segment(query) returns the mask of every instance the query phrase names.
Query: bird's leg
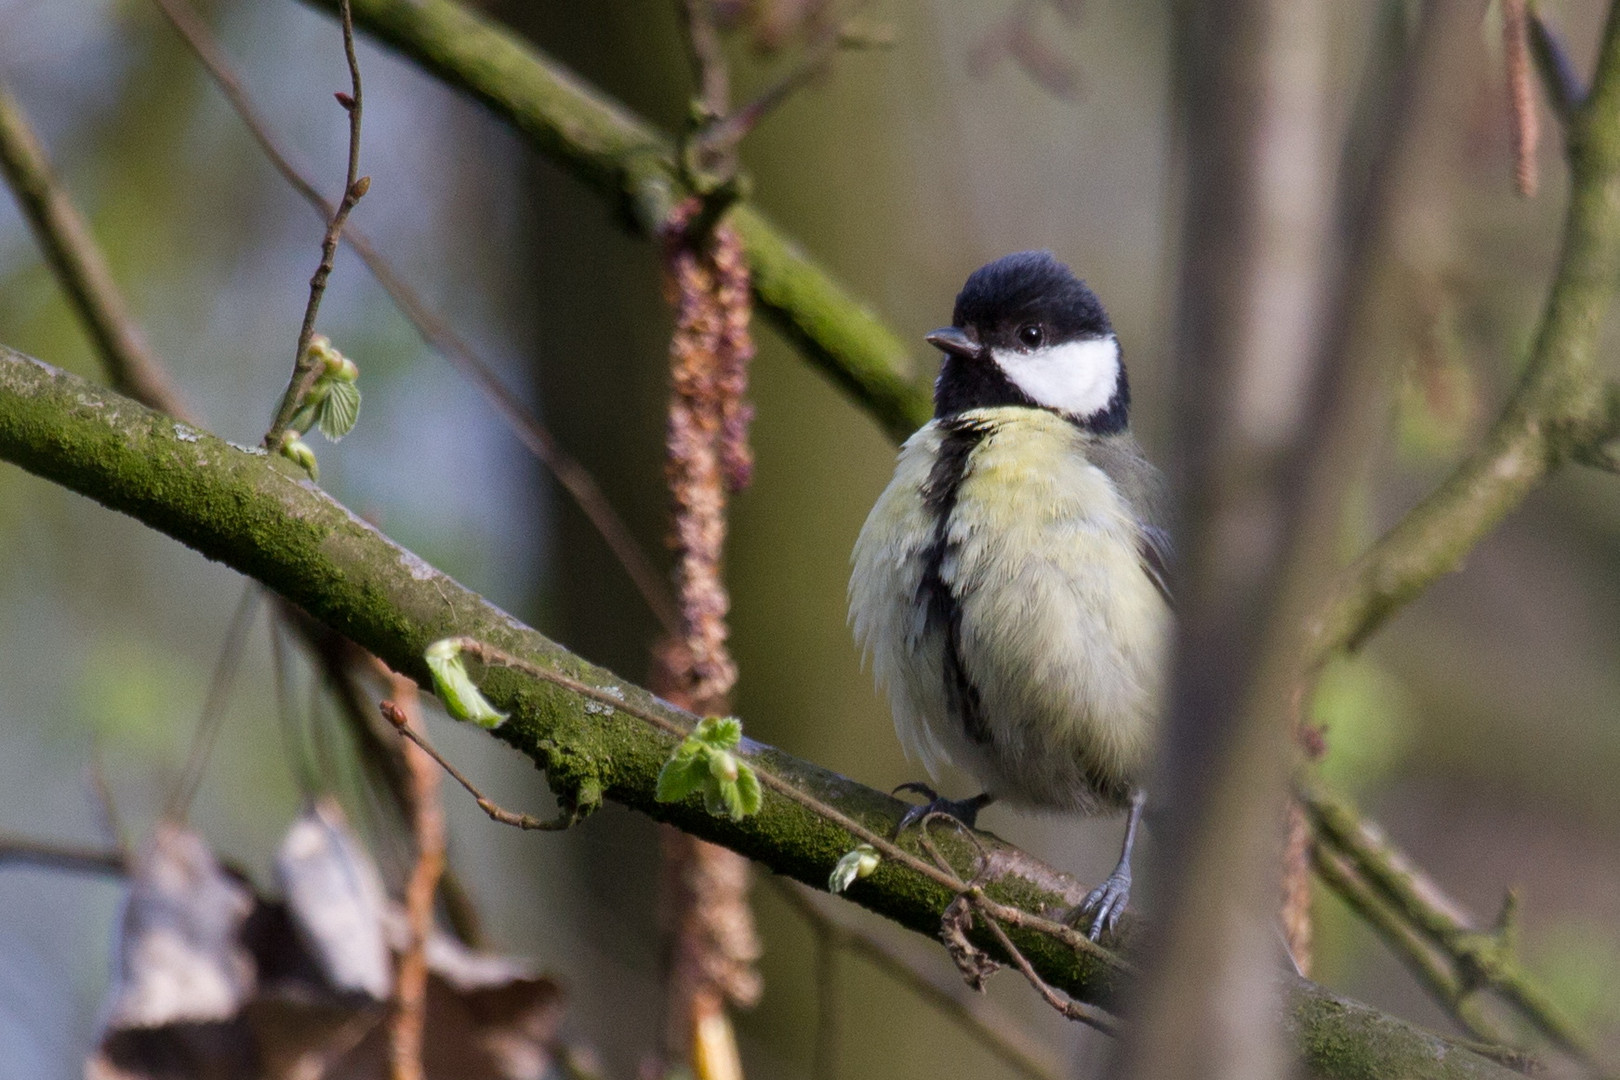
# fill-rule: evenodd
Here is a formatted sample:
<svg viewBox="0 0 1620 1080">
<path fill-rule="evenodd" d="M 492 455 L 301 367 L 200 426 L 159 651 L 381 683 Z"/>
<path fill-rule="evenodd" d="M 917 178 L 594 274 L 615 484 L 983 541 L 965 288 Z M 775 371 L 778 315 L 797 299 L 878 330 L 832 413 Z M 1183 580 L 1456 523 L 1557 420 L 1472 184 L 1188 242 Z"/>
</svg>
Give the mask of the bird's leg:
<svg viewBox="0 0 1620 1080">
<path fill-rule="evenodd" d="M 1077 926 L 1089 919 L 1088 937 L 1096 941 L 1104 931 L 1113 931 L 1128 903 L 1131 884 L 1131 859 L 1135 836 L 1142 813 L 1145 799 L 1144 793 L 1138 789 L 1131 796 L 1121 856 L 1116 868 L 1103 883 L 1091 891 L 1064 920 Z"/>
<path fill-rule="evenodd" d="M 995 801 L 995 796 L 987 792 L 963 800 L 950 800 L 942 797 L 930 787 L 922 783 L 908 782 L 895 788 L 893 793 L 913 792 L 924 796 L 928 801 L 909 808 L 891 834 L 891 839 L 932 813 L 943 813 L 959 821 L 970 829 L 976 827 L 976 815 L 984 807 Z"/>
</svg>

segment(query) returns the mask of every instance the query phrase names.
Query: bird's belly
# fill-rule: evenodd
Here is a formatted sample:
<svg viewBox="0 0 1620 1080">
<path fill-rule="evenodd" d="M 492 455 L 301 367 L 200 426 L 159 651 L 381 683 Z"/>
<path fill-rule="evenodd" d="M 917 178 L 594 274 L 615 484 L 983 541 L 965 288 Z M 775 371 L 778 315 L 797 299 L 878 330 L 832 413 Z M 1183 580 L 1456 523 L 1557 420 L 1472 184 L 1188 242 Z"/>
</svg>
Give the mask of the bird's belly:
<svg viewBox="0 0 1620 1080">
<path fill-rule="evenodd" d="M 949 714 L 935 720 L 953 730 L 938 732 L 954 760 L 972 770 L 998 798 L 1027 805 L 1090 811 L 1124 804 L 1152 754 L 1159 705 L 1162 652 L 1170 618 L 1167 606 L 1141 565 L 1135 521 L 1101 471 L 1081 463 L 1058 490 L 1012 465 L 999 470 L 993 461 L 980 463 L 963 487 L 949 526 L 952 544 L 941 576 L 956 598 L 960 619 L 954 643 L 963 669 L 975 689 L 983 721 L 977 739 Z"/>
</svg>

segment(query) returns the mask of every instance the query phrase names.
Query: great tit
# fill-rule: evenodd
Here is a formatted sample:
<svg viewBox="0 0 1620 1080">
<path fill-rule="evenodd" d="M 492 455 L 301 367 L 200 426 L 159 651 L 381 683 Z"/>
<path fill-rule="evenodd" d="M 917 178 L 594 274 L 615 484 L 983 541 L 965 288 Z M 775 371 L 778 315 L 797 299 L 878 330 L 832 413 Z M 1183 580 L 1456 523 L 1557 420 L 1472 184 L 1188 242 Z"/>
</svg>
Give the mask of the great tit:
<svg viewBox="0 0 1620 1080">
<path fill-rule="evenodd" d="M 903 785 L 931 800 L 907 815 L 902 828 L 932 810 L 949 813 L 970 825 L 989 802 L 1085 813 L 1129 810 L 1121 860 L 1112 874 L 1070 916 L 1095 938 L 1115 925 L 1129 898 L 1131 849 L 1143 802 L 1140 785 L 1155 743 L 1165 649 L 1171 624 L 1168 539 L 1161 523 L 1161 482 L 1128 430 L 1129 388 L 1117 338 L 1098 297 L 1050 252 L 1010 254 L 973 272 L 956 298 L 952 324 L 925 337 L 945 354 L 935 386 L 935 415 L 901 449 L 894 477 L 873 508 L 856 542 L 848 596 L 855 637 L 890 699 L 901 743 L 935 775 L 946 761 L 972 774 L 986 789 L 974 798 L 946 801 L 922 784 Z"/>
</svg>

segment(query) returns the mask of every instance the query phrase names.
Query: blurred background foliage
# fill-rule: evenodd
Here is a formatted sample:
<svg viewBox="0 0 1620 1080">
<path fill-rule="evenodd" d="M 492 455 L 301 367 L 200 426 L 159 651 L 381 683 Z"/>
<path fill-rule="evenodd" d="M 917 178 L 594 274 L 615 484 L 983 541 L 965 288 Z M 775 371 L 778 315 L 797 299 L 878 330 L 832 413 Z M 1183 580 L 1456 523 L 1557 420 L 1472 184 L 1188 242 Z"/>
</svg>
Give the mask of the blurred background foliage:
<svg viewBox="0 0 1620 1080">
<path fill-rule="evenodd" d="M 742 150 L 760 204 L 913 343 L 918 381 L 935 365 L 920 335 L 946 320 L 966 272 L 1005 251 L 1048 246 L 1085 276 L 1109 306 L 1131 366 L 1139 433 L 1162 457 L 1177 227 L 1166 3 L 938 0 L 875 5 L 894 47 L 849 55 L 764 123 Z M 1494 912 L 1509 885 L 1522 891 L 1525 959 L 1614 1052 L 1620 1045 L 1620 513 L 1614 478 L 1566 469 L 1357 658 L 1334 665 L 1313 708 L 1331 749 L 1322 767 L 1480 917 Z M 285 381 L 321 224 L 271 170 L 166 24 L 141 0 L 0 0 L 0 73 L 34 119 L 155 345 L 205 424 L 239 443 L 256 442 Z M 661 470 L 669 324 L 656 250 L 619 232 L 602 202 L 535 156 L 468 101 L 362 40 L 366 94 L 363 169 L 374 181 L 354 219 L 527 399 L 592 471 L 649 549 L 661 552 L 666 511 Z M 241 580 L 166 539 L 11 467 L 0 478 L 0 832 L 94 844 L 106 838 L 91 771 L 103 773 L 127 836 L 146 835 L 179 776 Z M 323 485 L 407 546 L 586 657 L 643 680 L 656 624 L 588 525 L 450 367 L 425 348 L 351 254 L 340 254 L 319 327 L 360 364 L 366 401 L 358 429 L 338 447 L 320 447 Z M 735 502 L 729 560 L 740 711 L 751 734 L 880 788 L 913 778 L 843 624 L 847 555 L 865 512 L 889 476 L 894 449 L 875 426 L 765 329 L 759 330 L 755 485 Z M 1514 196 L 1496 29 L 1482 24 L 1470 108 L 1433 152 L 1445 182 L 1426 194 L 1432 236 L 1391 336 L 1404 360 L 1387 430 L 1346 519 L 1347 553 L 1381 532 L 1470 446 L 1514 377 L 1543 297 L 1565 193 L 1555 138 L 1543 138 L 1541 196 Z M 653 1041 L 659 1002 L 654 828 L 611 807 L 564 835 L 498 829 L 450 790 L 452 857 L 500 949 L 533 957 L 569 987 L 569 1027 L 623 1077 Z M 69 1077 L 94 1039 L 121 892 L 115 880 L 0 867 L 0 1074 Z M 260 882 L 301 797 L 285 755 L 284 725 L 331 731 L 332 713 L 300 666 L 288 708 L 278 708 L 264 623 L 251 636 L 223 732 L 190 815 L 214 846 Z M 485 4 L 594 83 L 671 132 L 686 120 L 689 79 L 670 0 L 507 0 Z M 347 85 L 335 23 L 289 0 L 215 1 L 207 10 L 262 104 L 335 191 L 346 131 L 330 93 Z M 868 967 L 840 963 L 841 1064 L 849 1076 L 1012 1075 L 965 1037 Z M 808 1076 L 816 1010 L 812 935 L 770 890 L 759 891 L 766 998 L 738 1023 L 751 1076 Z M 0 199 L 0 342 L 94 378 L 95 358 L 9 199 Z M 1319 979 L 1438 1028 L 1450 1025 L 1364 927 L 1326 896 L 1319 901 Z M 984 824 L 1087 879 L 1111 865 L 1117 824 L 1020 817 L 992 808 Z M 507 806 L 549 808 L 543 780 L 501 745 L 435 717 L 433 738 Z M 1346 126 L 1380 3 L 1339 4 L 1329 117 Z M 1005 979 L 991 993 L 1073 1061 L 1096 1054 L 1091 1038 Z M 1586 67 L 1603 4 L 1543 4 Z M 336 737 L 325 736 L 327 773 L 362 823 L 377 817 Z M 731 42 L 741 98 L 788 62 L 741 39 Z M 875 927 L 945 977 L 939 950 Z M 399 882 L 402 853 L 377 837 L 386 875 Z"/>
</svg>

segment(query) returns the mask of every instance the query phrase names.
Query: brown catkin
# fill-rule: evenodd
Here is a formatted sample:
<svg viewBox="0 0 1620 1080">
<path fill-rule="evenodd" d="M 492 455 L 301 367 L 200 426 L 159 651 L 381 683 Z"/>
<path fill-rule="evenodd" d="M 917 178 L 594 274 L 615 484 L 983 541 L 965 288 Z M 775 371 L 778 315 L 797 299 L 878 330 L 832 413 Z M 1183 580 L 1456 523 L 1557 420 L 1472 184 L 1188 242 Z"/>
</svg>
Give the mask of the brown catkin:
<svg viewBox="0 0 1620 1080">
<path fill-rule="evenodd" d="M 1504 56 L 1512 130 L 1512 147 L 1514 159 L 1516 188 L 1521 196 L 1528 198 L 1534 196 L 1538 188 L 1538 173 L 1536 151 L 1539 138 L 1539 119 L 1536 111 L 1528 35 L 1529 30 L 1526 0 L 1504 0 L 1502 8 Z"/>
<path fill-rule="evenodd" d="M 729 599 L 722 577 L 727 495 L 746 486 L 753 470 L 747 432 L 753 411 L 745 399 L 749 365 L 753 357 L 749 277 L 743 246 L 734 230 L 723 224 L 700 236 L 692 226 L 704 207 L 692 198 L 676 208 L 665 228 L 665 251 L 670 299 L 676 318 L 671 344 L 671 394 L 668 420 L 666 477 L 671 494 L 681 634 L 664 642 L 654 653 L 654 689 L 674 704 L 703 715 L 727 713 L 738 670 L 727 648 Z M 755 1004 L 763 988 L 755 966 L 761 949 L 748 899 L 748 863 L 742 856 L 666 828 L 662 832 L 662 910 L 667 934 L 665 1063 L 686 1059 L 696 1073 L 720 1078 L 739 1071 L 734 1040 L 723 1006 Z"/>
</svg>

